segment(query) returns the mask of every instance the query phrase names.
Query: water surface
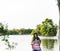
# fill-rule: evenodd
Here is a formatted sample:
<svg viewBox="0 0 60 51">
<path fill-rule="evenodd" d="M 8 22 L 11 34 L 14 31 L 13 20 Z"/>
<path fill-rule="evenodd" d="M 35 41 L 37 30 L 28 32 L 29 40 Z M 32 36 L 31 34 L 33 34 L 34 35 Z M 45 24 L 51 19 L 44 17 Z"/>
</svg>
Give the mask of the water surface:
<svg viewBox="0 0 60 51">
<path fill-rule="evenodd" d="M 18 50 L 23 51 L 32 51 L 31 45 L 31 41 L 32 37 L 31 35 L 10 35 L 8 39 L 11 45 L 12 42 L 16 43 L 16 44 L 14 49 L 10 49 L 13 51 L 20 51 Z M 47 37 L 39 36 L 41 40 L 41 47 L 42 51 L 59 51 L 58 42 L 57 37 Z M 8 46 L 4 44 L 7 42 L 1 41 L 2 37 L 0 35 L 0 51 L 11 51 L 9 49 L 5 49 L 9 47 Z"/>
</svg>

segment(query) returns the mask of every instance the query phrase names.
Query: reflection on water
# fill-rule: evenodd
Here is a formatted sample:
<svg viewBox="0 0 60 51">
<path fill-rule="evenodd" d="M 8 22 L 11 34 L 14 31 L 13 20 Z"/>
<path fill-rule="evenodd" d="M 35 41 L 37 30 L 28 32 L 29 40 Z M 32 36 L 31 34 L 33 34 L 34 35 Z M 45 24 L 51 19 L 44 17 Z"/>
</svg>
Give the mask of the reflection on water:
<svg viewBox="0 0 60 51">
<path fill-rule="evenodd" d="M 24 51 L 32 51 L 31 45 L 31 41 L 32 37 L 31 35 L 10 35 L 7 42 L 9 41 L 9 43 L 10 47 L 9 45 L 8 48 L 9 48 L 13 46 L 16 48 L 12 49 L 12 47 L 11 50 L 7 50 L 6 48 L 8 47 L 6 45 L 3 44 L 5 43 L 7 43 L 3 41 L 2 43 L 1 39 L 2 39 L 0 36 L 0 51 L 15 51 L 19 50 Z M 45 37 L 47 38 L 43 37 L 40 36 L 41 40 L 41 47 L 42 51 L 58 51 L 58 40 L 54 37 L 55 38 L 51 37 L 47 37 L 49 38 Z M 7 44 L 8 46 L 8 42 Z M 16 44 L 17 42 L 17 46 Z M 50 38 L 51 38 L 51 39 L 50 40 Z M 5 38 L 5 40 L 6 40 L 6 39 Z M 13 44 L 13 42 L 14 42 L 14 43 Z M 3 47 L 2 48 L 2 46 L 3 46 Z M 5 49 L 4 49 L 4 48 L 5 48 Z"/>
<path fill-rule="evenodd" d="M 57 43 L 57 40 L 49 39 L 42 39 L 41 42 L 43 47 L 50 49 L 54 48 L 54 43 Z"/>
<path fill-rule="evenodd" d="M 42 51 L 59 51 L 58 42 L 58 40 L 56 39 L 41 39 L 41 41 Z"/>
</svg>

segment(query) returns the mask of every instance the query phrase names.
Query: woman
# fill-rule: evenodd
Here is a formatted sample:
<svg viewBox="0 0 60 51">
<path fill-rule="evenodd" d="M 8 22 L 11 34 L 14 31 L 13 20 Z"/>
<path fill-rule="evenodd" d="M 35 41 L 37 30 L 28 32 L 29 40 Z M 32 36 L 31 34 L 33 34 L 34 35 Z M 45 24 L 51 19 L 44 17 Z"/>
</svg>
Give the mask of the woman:
<svg viewBox="0 0 60 51">
<path fill-rule="evenodd" d="M 41 51 L 40 45 L 41 41 L 40 38 L 39 38 L 37 33 L 34 33 L 33 36 L 32 42 L 31 43 L 33 51 Z"/>
</svg>

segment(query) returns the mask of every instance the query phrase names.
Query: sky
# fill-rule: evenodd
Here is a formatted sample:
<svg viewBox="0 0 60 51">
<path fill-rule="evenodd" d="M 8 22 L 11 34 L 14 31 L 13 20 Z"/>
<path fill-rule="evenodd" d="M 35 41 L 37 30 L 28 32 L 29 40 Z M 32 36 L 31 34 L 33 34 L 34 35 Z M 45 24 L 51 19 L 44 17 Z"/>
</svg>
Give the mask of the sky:
<svg viewBox="0 0 60 51">
<path fill-rule="evenodd" d="M 59 24 L 59 13 L 57 4 L 57 0 L 0 0 L 0 22 L 2 22 L 4 24 L 8 24 L 8 29 L 11 29 L 16 28 L 17 29 L 24 28 L 28 29 L 26 28 L 32 28 L 32 29 L 36 28 L 37 25 L 42 23 L 42 21 L 46 19 L 47 18 L 48 18 L 52 19 L 55 24 Z"/>
</svg>

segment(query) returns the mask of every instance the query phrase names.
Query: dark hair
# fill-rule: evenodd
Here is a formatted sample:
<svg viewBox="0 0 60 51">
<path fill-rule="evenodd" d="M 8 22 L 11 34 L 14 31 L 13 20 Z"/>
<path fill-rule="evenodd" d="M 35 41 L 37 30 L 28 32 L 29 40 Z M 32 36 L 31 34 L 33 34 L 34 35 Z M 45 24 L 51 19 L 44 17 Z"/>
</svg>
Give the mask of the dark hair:
<svg viewBox="0 0 60 51">
<path fill-rule="evenodd" d="M 33 36 L 33 37 L 32 41 L 36 40 L 34 39 L 40 40 L 39 36 L 38 38 L 38 33 L 34 33 Z M 34 36 L 37 35 L 37 37 Z"/>
</svg>

